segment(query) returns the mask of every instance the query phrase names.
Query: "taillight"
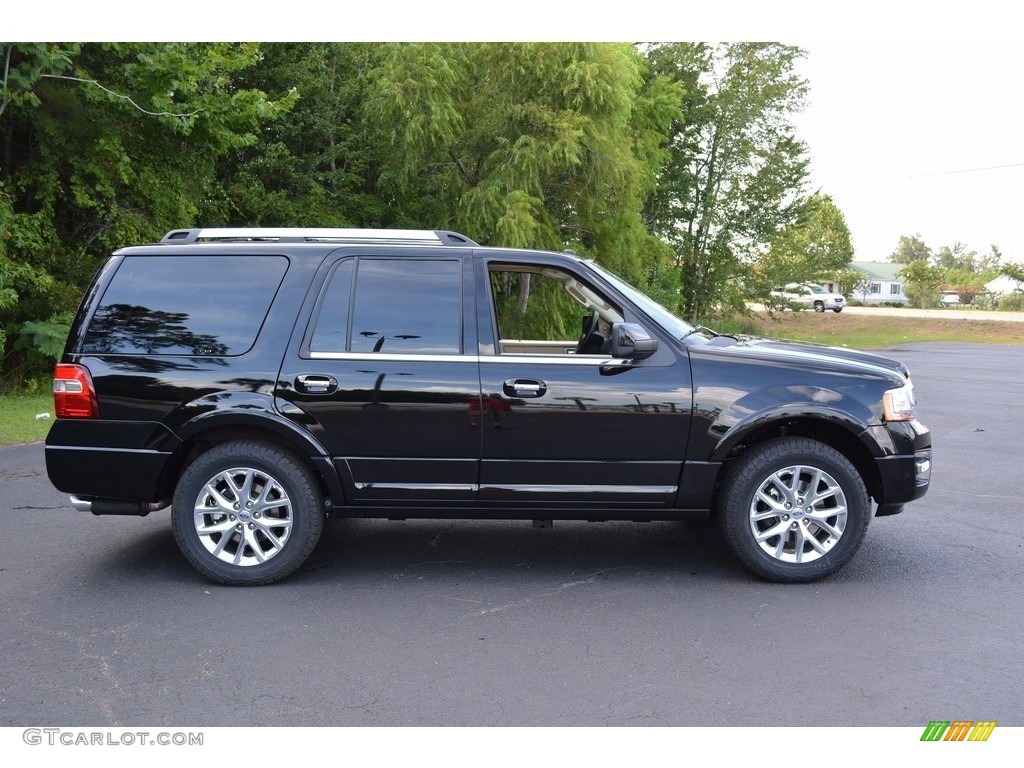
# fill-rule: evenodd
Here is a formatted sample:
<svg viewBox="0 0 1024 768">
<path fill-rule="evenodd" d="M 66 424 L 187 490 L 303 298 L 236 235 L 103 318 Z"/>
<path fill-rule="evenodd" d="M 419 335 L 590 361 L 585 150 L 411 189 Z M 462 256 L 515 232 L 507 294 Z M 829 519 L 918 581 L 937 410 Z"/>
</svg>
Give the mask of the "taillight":
<svg viewBox="0 0 1024 768">
<path fill-rule="evenodd" d="M 97 418 L 99 414 L 98 406 L 89 370 L 83 366 L 71 364 L 56 364 L 53 385 L 55 414 L 57 418 Z"/>
</svg>

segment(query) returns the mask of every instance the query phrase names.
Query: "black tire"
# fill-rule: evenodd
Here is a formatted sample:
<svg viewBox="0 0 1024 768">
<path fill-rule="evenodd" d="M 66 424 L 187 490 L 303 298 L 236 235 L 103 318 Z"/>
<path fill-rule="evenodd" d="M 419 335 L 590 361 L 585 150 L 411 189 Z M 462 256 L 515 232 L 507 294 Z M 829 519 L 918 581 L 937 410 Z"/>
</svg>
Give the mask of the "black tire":
<svg viewBox="0 0 1024 768">
<path fill-rule="evenodd" d="M 324 523 L 321 493 L 309 470 L 290 453 L 273 445 L 257 441 L 236 441 L 218 445 L 196 458 L 183 473 L 174 492 L 171 518 L 174 536 L 183 554 L 196 569 L 212 580 L 232 586 L 253 586 L 273 583 L 290 575 L 306 561 L 318 542 Z"/>
<path fill-rule="evenodd" d="M 768 580 L 778 582 L 810 582 L 832 575 L 849 562 L 861 545 L 870 520 L 870 502 L 864 483 L 851 462 L 835 449 L 811 439 L 791 437 L 776 439 L 757 446 L 741 457 L 728 472 L 719 498 L 718 517 L 730 549 L 750 571 Z M 817 489 L 816 498 L 809 497 L 806 492 L 812 484 Z"/>
<path fill-rule="evenodd" d="M 813 305 L 815 312 L 824 312 L 825 310 L 824 303 L 821 301 L 815 301 Z"/>
<path fill-rule="evenodd" d="M 839 313 L 842 311 L 842 307 L 834 307 L 833 310 L 835 313 Z"/>
</svg>

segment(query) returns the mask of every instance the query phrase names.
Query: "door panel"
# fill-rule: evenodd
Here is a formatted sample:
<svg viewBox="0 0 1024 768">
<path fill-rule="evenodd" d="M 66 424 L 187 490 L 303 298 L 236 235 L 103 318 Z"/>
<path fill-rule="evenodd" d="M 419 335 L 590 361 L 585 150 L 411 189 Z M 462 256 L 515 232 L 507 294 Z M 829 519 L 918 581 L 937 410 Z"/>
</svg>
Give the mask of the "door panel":
<svg viewBox="0 0 1024 768">
<path fill-rule="evenodd" d="M 301 346 L 284 364 L 279 395 L 301 409 L 301 417 L 329 450 L 352 503 L 385 505 L 433 501 L 467 504 L 476 499 L 480 448 L 479 383 L 473 311 L 463 306 L 463 259 L 447 255 L 436 258 L 383 258 L 351 257 L 324 268 L 329 272 Z M 467 345 L 475 354 L 462 354 Z"/>
<path fill-rule="evenodd" d="M 637 366 L 613 375 L 602 374 L 600 365 L 608 358 L 568 356 L 565 360 L 538 359 L 527 356 L 498 356 L 481 358 L 484 415 L 482 419 L 483 459 L 481 466 L 480 501 L 501 504 L 542 503 L 546 505 L 663 507 L 672 504 L 677 493 L 690 418 L 690 392 L 687 379 L 679 376 L 679 366 Z M 538 383 L 543 392 L 518 397 L 508 394 L 508 380 Z"/>
</svg>

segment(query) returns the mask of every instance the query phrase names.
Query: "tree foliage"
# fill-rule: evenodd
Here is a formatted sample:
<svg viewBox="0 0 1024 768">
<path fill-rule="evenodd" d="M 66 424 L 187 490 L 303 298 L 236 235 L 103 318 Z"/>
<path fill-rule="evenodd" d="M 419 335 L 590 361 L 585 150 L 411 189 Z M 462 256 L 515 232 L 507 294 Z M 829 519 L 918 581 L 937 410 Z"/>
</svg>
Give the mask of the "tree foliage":
<svg viewBox="0 0 1024 768">
<path fill-rule="evenodd" d="M 194 222 L 201 201 L 215 185 L 215 160 L 231 149 L 257 143 L 259 126 L 287 109 L 294 97 L 271 101 L 259 90 L 237 87 L 237 74 L 260 61 L 256 45 L 188 43 L 75 45 L 0 43 L 3 78 L 0 87 L 0 293 L 4 297 L 0 317 L 10 342 L 25 322 L 45 320 L 74 307 L 99 262 L 110 250 L 126 243 L 153 241 L 169 229 Z"/>
<path fill-rule="evenodd" d="M 794 65 L 803 52 L 794 47 L 771 43 L 749 43 L 714 45 L 701 43 L 675 43 L 655 45 L 648 53 L 653 73 L 677 81 L 685 91 L 669 136 L 670 159 L 662 168 L 658 187 L 647 204 L 653 230 L 674 248 L 673 261 L 679 277 L 681 308 L 693 320 L 717 301 L 743 299 L 742 281 L 780 232 L 797 217 L 807 170 L 806 148 L 797 138 L 790 118 L 802 108 L 808 84 L 796 74 Z"/>
<path fill-rule="evenodd" d="M 485 244 L 575 250 L 638 283 L 693 318 L 719 304 L 738 303 L 756 275 L 838 262 L 843 251 L 841 215 L 826 197 L 803 197 L 806 157 L 789 119 L 801 107 L 807 85 L 793 71 L 800 50 L 779 44 L 633 44 L 581 43 L 86 43 L 0 43 L 0 344 L 6 331 L 5 377 L 55 352 L 69 316 L 100 261 L 114 247 L 159 239 L 170 228 L 225 225 L 454 228 Z M 579 321 L 529 280 L 508 282 L 505 300 L 518 312 L 530 301 L 531 286 L 549 315 L 531 313 L 531 322 L 571 332 Z"/>
<path fill-rule="evenodd" d="M 246 69 L 238 78 L 247 87 L 284 100 L 290 93 L 297 97 L 291 109 L 274 120 L 262 121 L 258 141 L 233 149 L 220 158 L 216 172 L 218 183 L 208 190 L 199 207 L 197 221 L 224 225 L 352 227 L 421 227 L 425 225 L 389 203 L 395 196 L 380 184 L 381 167 L 392 150 L 381 127 L 366 115 L 370 76 L 379 66 L 384 53 L 380 45 L 365 43 L 272 43 L 261 46 L 260 66 Z"/>
<path fill-rule="evenodd" d="M 898 244 L 895 250 L 890 254 L 889 259 L 891 262 L 909 264 L 915 261 L 928 261 L 932 259 L 933 255 L 932 249 L 926 245 L 919 235 L 911 236 L 901 236 Z"/>
<path fill-rule="evenodd" d="M 908 265 L 900 272 L 908 282 L 907 293 L 912 302 L 923 308 L 940 306 L 939 290 L 956 291 L 962 304 L 990 305 L 992 297 L 987 295 L 985 284 L 1001 274 L 1004 267 L 1001 263 L 1002 255 L 997 245 L 991 245 L 988 253 L 979 254 L 960 241 L 934 249 L 924 242 L 919 235 L 911 236 L 901 236 L 897 247 L 890 256 L 891 261 Z"/>
<path fill-rule="evenodd" d="M 844 271 L 853 259 L 854 251 L 845 217 L 830 197 L 821 193 L 815 193 L 803 201 L 798 210 L 796 220 L 784 228 L 773 242 L 755 273 L 762 280 L 755 282 L 762 290 L 792 282 L 805 282 L 809 280 L 835 279 L 836 275 Z"/>
<path fill-rule="evenodd" d="M 601 43 L 541 43 L 443 44 L 389 45 L 382 66 L 373 76 L 375 96 L 370 108 L 395 148 L 383 173 L 409 199 L 424 201 L 420 216 L 446 224 L 488 244 L 557 249 L 572 246 L 630 274 L 639 272 L 644 250 L 653 244 L 640 215 L 640 202 L 653 185 L 661 159 L 660 143 L 650 135 L 663 136 L 674 113 L 674 94 L 666 80 L 644 80 L 645 62 L 632 45 Z"/>
<path fill-rule="evenodd" d="M 926 308 L 937 303 L 937 294 L 942 284 L 943 278 L 943 272 L 942 268 L 931 263 L 926 259 L 915 259 L 906 263 L 899 273 L 900 277 L 905 281 L 906 292 L 911 301 L 921 308 Z"/>
<path fill-rule="evenodd" d="M 382 170 L 382 180 L 396 191 L 409 215 L 437 226 L 455 229 L 490 245 L 553 249 L 572 248 L 635 280 L 643 278 L 646 261 L 661 248 L 644 225 L 640 204 L 652 190 L 663 156 L 662 141 L 679 99 L 676 87 L 665 78 L 645 78 L 645 62 L 632 45 L 604 43 L 538 43 L 444 44 L 389 45 L 380 69 L 371 77 L 375 95 L 368 108 L 394 148 Z M 529 282 L 515 286 L 516 302 L 528 302 Z M 556 327 L 565 321 L 557 304 L 551 303 L 551 322 Z"/>
</svg>

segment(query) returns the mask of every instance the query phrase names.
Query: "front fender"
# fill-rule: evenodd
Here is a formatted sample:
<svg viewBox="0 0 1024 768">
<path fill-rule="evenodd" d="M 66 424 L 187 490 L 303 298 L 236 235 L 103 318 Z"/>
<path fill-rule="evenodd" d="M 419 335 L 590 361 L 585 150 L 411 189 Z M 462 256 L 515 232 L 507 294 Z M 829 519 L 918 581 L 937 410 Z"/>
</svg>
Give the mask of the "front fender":
<svg viewBox="0 0 1024 768">
<path fill-rule="evenodd" d="M 729 404 L 718 411 L 708 425 L 705 437 L 708 446 L 707 459 L 713 461 L 724 461 L 736 447 L 758 433 L 780 425 L 797 423 L 814 424 L 841 429 L 848 435 L 858 437 L 869 449 L 873 455 L 880 455 L 879 447 L 871 440 L 864 440 L 863 435 L 875 417 L 864 403 L 841 392 L 814 386 L 797 385 L 761 390 L 748 394 Z"/>
</svg>

